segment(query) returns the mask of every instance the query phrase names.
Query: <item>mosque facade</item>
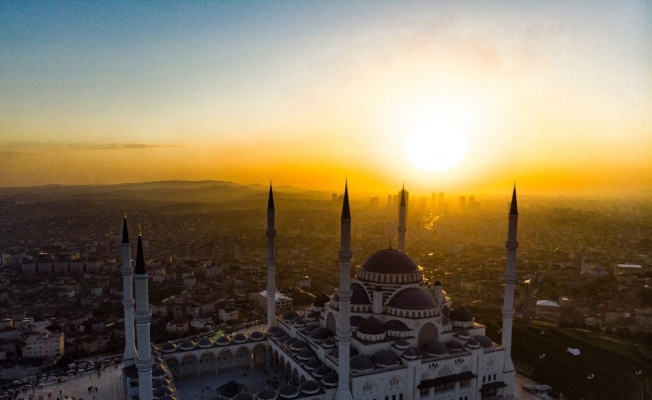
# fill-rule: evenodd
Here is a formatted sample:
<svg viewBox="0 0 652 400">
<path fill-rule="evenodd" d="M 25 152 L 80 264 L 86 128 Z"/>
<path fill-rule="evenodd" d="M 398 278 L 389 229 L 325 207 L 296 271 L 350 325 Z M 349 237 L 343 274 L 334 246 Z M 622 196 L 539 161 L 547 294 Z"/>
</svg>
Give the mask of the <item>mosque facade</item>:
<svg viewBox="0 0 652 400">
<path fill-rule="evenodd" d="M 141 400 L 157 399 L 170 400 L 176 396 L 170 382 L 263 368 L 273 368 L 283 374 L 285 384 L 275 389 L 267 388 L 255 393 L 235 393 L 218 397 L 235 399 L 390 400 L 445 399 L 449 400 L 510 399 L 514 397 L 515 371 L 511 358 L 511 337 L 514 299 L 516 240 L 518 214 L 515 188 L 509 213 L 502 336 L 502 344 L 493 343 L 485 334 L 485 327 L 475 322 L 472 313 L 462 306 L 451 309 L 451 301 L 439 280 L 429 287 L 423 280 L 423 270 L 405 251 L 406 201 L 403 193 L 399 209 L 398 248 L 379 249 L 357 267 L 355 277 L 351 280 L 351 219 L 347 186 L 345 190 L 341 221 L 341 235 L 339 252 L 340 286 L 331 294 L 321 293 L 308 309 L 275 315 L 275 230 L 273 194 L 270 186 L 268 205 L 267 244 L 268 295 L 267 329 L 246 335 L 241 333 L 212 340 L 169 342 L 154 348 L 152 355 L 140 356 L 141 339 L 135 351 L 133 335 L 126 334 L 125 364 L 137 365 L 138 378 L 132 379 L 131 386 L 146 387 L 137 391 Z M 136 304 L 136 336 L 148 334 L 144 327 L 146 312 Z M 125 325 L 128 317 L 134 318 L 129 291 L 125 290 Z M 123 266 L 123 275 L 127 286 L 127 268 Z M 136 299 L 142 298 L 136 286 Z"/>
</svg>

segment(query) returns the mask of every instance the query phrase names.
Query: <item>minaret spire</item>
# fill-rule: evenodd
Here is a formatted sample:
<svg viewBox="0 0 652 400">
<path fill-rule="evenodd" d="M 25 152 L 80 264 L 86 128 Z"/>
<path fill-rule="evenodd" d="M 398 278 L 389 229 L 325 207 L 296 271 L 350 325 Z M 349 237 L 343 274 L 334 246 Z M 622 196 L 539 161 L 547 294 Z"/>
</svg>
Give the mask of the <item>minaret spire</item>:
<svg viewBox="0 0 652 400">
<path fill-rule="evenodd" d="M 515 265 L 516 261 L 516 251 L 519 245 L 517 238 L 518 213 L 517 206 L 516 187 L 514 186 L 510 208 L 508 223 L 508 237 L 505 244 L 506 248 L 506 272 L 504 278 L 505 287 L 504 294 L 504 305 L 502 311 L 503 316 L 502 339 L 502 345 L 506 352 L 505 356 L 504 373 L 504 382 L 508 385 L 504 390 L 504 398 L 513 398 L 514 394 L 515 376 L 515 370 L 511 356 L 512 329 L 513 317 L 515 312 L 514 307 L 514 288 L 516 281 Z"/>
<path fill-rule="evenodd" d="M 338 253 L 340 268 L 339 309 L 337 327 L 337 338 L 339 343 L 338 354 L 338 385 L 335 398 L 339 400 L 353 400 L 350 387 L 350 342 L 351 338 L 350 319 L 350 301 L 352 294 L 351 290 L 350 277 L 351 260 L 353 254 L 351 250 L 351 220 L 348 191 L 348 180 L 345 184 L 345 189 L 341 219 L 341 236 L 340 249 Z"/>
<path fill-rule="evenodd" d="M 123 357 L 124 361 L 124 366 L 129 366 L 135 364 L 136 354 L 134 328 L 134 309 L 133 286 L 133 272 L 131 262 L 131 249 L 128 232 L 127 223 L 127 218 L 125 213 L 123 224 L 121 252 L 122 250 L 122 261 L 123 293 L 124 321 L 125 339 L 125 348 Z"/>
<path fill-rule="evenodd" d="M 135 283 L 136 300 L 135 307 L 135 318 L 137 333 L 137 356 L 136 365 L 138 372 L 139 400 L 153 400 L 152 383 L 152 356 L 150 340 L 150 330 L 151 310 L 149 306 L 148 289 L 148 279 L 145 267 L 141 233 L 139 232 L 137 249 L 135 273 L 134 275 Z"/>
<path fill-rule="evenodd" d="M 275 213 L 273 195 L 272 185 L 270 180 L 267 213 L 267 229 L 266 233 L 267 241 L 267 329 L 268 329 L 275 325 L 275 313 L 276 309 L 275 304 L 275 296 L 276 292 L 275 279 L 275 238 L 276 234 L 275 225 Z"/>
<path fill-rule="evenodd" d="M 399 210 L 399 224 L 397 229 L 398 233 L 398 250 L 406 254 L 406 249 L 405 245 L 407 228 L 406 224 L 407 208 L 405 196 L 405 190 L 404 185 L 401 191 L 401 196 Z"/>
</svg>

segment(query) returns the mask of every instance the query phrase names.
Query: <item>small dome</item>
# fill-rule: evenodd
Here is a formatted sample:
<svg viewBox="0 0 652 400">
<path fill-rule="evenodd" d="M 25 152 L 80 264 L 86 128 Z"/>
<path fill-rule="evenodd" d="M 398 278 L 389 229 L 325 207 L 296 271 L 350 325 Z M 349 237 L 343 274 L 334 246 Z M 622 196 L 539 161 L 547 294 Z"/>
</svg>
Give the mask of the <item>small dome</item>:
<svg viewBox="0 0 652 400">
<path fill-rule="evenodd" d="M 233 397 L 233 400 L 254 400 L 254 396 L 248 393 L 242 392 Z"/>
<path fill-rule="evenodd" d="M 320 342 L 325 340 L 331 336 L 330 332 L 326 329 L 322 327 L 321 327 L 314 329 L 310 334 L 310 338 L 315 341 Z"/>
<path fill-rule="evenodd" d="M 230 341 L 227 336 L 221 336 L 214 342 L 218 345 L 221 346 L 227 345 L 231 342 Z"/>
<path fill-rule="evenodd" d="M 331 337 L 327 338 L 322 344 L 323 347 L 326 348 L 333 348 L 337 345 L 336 344 L 335 340 Z"/>
<path fill-rule="evenodd" d="M 367 318 L 361 322 L 358 328 L 358 332 L 361 333 L 371 335 L 377 335 L 385 333 L 386 329 L 383 323 L 382 324 L 379 320 L 372 316 Z"/>
<path fill-rule="evenodd" d="M 304 368 L 309 371 L 315 370 L 317 368 L 323 365 L 323 364 L 319 359 L 315 358 L 312 359 L 308 361 L 304 364 Z"/>
<path fill-rule="evenodd" d="M 467 341 L 466 345 L 467 347 L 472 349 L 476 349 L 480 347 L 480 345 L 478 341 L 474 339 L 471 339 Z"/>
<path fill-rule="evenodd" d="M 326 294 L 322 292 L 321 294 L 316 297 L 313 303 L 314 308 L 315 307 L 322 308 L 324 307 L 326 303 L 330 301 L 330 297 Z"/>
<path fill-rule="evenodd" d="M 456 341 L 452 340 L 448 342 L 447 342 L 446 346 L 452 353 L 455 352 L 459 352 L 463 351 L 463 345 Z"/>
<path fill-rule="evenodd" d="M 240 333 L 235 334 L 232 339 L 234 343 L 243 343 L 247 341 L 247 337 L 244 334 Z"/>
<path fill-rule="evenodd" d="M 423 345 L 421 349 L 426 355 L 431 356 L 437 356 L 449 354 L 448 348 L 442 343 L 436 340 L 433 340 Z"/>
<path fill-rule="evenodd" d="M 307 361 L 315 358 L 315 356 L 314 352 L 310 349 L 303 349 L 298 353 L 297 358 L 301 361 Z"/>
<path fill-rule="evenodd" d="M 318 393 L 320 390 L 320 385 L 316 382 L 311 380 L 303 382 L 300 386 L 300 390 L 304 393 L 310 395 Z"/>
<path fill-rule="evenodd" d="M 316 311 L 310 311 L 305 318 L 306 321 L 311 322 L 316 321 L 320 316 L 320 312 Z"/>
<path fill-rule="evenodd" d="M 471 338 L 469 333 L 467 330 L 463 329 L 455 334 L 459 339 L 464 340 L 468 340 Z"/>
<path fill-rule="evenodd" d="M 388 307 L 405 310 L 423 310 L 432 309 L 436 307 L 435 301 L 430 293 L 419 287 L 410 287 L 400 291 L 391 298 L 387 305 Z"/>
<path fill-rule="evenodd" d="M 261 400 L 274 400 L 278 397 L 275 391 L 271 389 L 267 388 L 260 390 L 256 395 L 256 399 Z"/>
<path fill-rule="evenodd" d="M 481 335 L 477 335 L 473 338 L 476 340 L 477 340 L 480 345 L 484 348 L 491 348 L 493 345 L 492 341 L 487 336 Z"/>
<path fill-rule="evenodd" d="M 378 367 L 385 368 L 401 364 L 400 363 L 400 360 L 395 354 L 388 350 L 381 350 L 371 357 L 372 360 Z"/>
<path fill-rule="evenodd" d="M 327 376 L 328 374 L 332 372 L 330 368 L 324 365 L 322 365 L 313 370 L 313 375 L 318 378 L 319 378 Z"/>
<path fill-rule="evenodd" d="M 258 331 L 254 331 L 249 335 L 249 339 L 255 341 L 259 341 L 264 339 L 265 337 L 265 336 L 262 332 Z"/>
<path fill-rule="evenodd" d="M 294 319 L 293 323 L 296 328 L 303 328 L 307 325 L 306 324 L 303 318 L 299 318 L 295 320 Z"/>
<path fill-rule="evenodd" d="M 296 311 L 292 310 L 290 310 L 283 314 L 282 319 L 285 321 L 291 321 L 299 315 Z"/>
<path fill-rule="evenodd" d="M 404 352 L 402 356 L 407 360 L 413 360 L 419 357 L 418 356 L 418 355 L 414 348 L 410 348 Z"/>
<path fill-rule="evenodd" d="M 350 362 L 350 368 L 352 372 L 363 372 L 373 370 L 375 366 L 374 362 L 368 357 L 363 355 L 358 354 L 358 355 L 351 357 Z"/>
<path fill-rule="evenodd" d="M 299 389 L 295 386 L 290 384 L 286 384 L 279 389 L 278 393 L 281 398 L 293 398 L 299 395 Z"/>
<path fill-rule="evenodd" d="M 321 381 L 322 384 L 327 387 L 336 387 L 338 384 L 338 374 L 335 372 L 330 372 L 324 376 Z"/>
<path fill-rule="evenodd" d="M 298 339 L 289 336 L 288 335 L 286 339 L 282 341 L 282 344 L 287 347 L 289 347 Z"/>
<path fill-rule="evenodd" d="M 356 283 L 352 283 L 351 285 L 352 296 L 350 302 L 353 305 L 367 305 L 371 304 L 368 296 L 366 291 L 360 284 Z"/>
<path fill-rule="evenodd" d="M 152 377 L 155 378 L 161 378 L 167 376 L 169 371 L 162 365 L 157 365 L 153 367 L 152 373 Z"/>
<path fill-rule="evenodd" d="M 206 338 L 203 338 L 196 344 L 200 347 L 204 348 L 211 347 L 213 343 L 210 339 Z"/>
<path fill-rule="evenodd" d="M 190 340 L 187 339 L 180 342 L 179 347 L 182 350 L 191 350 L 195 347 L 195 343 Z"/>
<path fill-rule="evenodd" d="M 273 326 L 269 328 L 268 328 L 266 332 L 269 336 L 269 334 L 274 334 L 280 331 L 280 328 L 277 326 Z"/>
<path fill-rule="evenodd" d="M 408 341 L 404 339 L 401 339 L 395 343 L 394 346 L 396 348 L 400 350 L 405 350 L 409 348 L 409 346 L 410 346 Z"/>
<path fill-rule="evenodd" d="M 473 321 L 473 317 L 471 312 L 465 307 L 461 306 L 456 308 L 450 312 L 449 317 L 452 321 L 463 322 L 471 322 Z"/>
<path fill-rule="evenodd" d="M 397 320 L 391 320 L 386 323 L 386 327 L 388 331 L 390 331 L 405 332 L 410 330 L 406 325 L 406 324 L 401 321 Z"/>
<path fill-rule="evenodd" d="M 170 342 L 167 342 L 160 347 L 160 351 L 167 353 L 173 352 L 177 347 L 174 343 Z"/>
<path fill-rule="evenodd" d="M 377 251 L 374 253 L 362 264 L 360 268 L 369 272 L 389 274 L 402 274 L 420 271 L 418 265 L 408 256 L 406 254 L 391 248 Z"/>
</svg>

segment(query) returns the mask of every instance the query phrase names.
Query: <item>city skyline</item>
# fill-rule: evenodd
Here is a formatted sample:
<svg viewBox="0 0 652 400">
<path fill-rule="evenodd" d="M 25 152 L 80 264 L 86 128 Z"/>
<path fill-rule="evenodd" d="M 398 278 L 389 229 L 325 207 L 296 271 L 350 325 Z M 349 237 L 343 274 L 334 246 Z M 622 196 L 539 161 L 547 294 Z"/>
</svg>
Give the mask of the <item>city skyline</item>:
<svg viewBox="0 0 652 400">
<path fill-rule="evenodd" d="M 468 4 L 415 2 L 295 3 L 169 3 L 162 5 L 142 2 L 86 4 L 64 2 L 0 3 L 0 152 L 3 162 L 0 187 L 52 184 L 106 184 L 166 180 L 227 180 L 245 184 L 267 182 L 270 178 L 282 185 L 327 190 L 340 187 L 346 177 L 357 192 L 393 192 L 404 180 L 415 194 L 433 191 L 490 191 L 517 183 L 524 193 L 542 192 L 647 194 L 651 188 L 652 117 L 646 111 L 652 108 L 652 36 L 649 21 L 652 10 L 645 2 L 632 1 L 624 3 L 505 2 Z"/>
</svg>

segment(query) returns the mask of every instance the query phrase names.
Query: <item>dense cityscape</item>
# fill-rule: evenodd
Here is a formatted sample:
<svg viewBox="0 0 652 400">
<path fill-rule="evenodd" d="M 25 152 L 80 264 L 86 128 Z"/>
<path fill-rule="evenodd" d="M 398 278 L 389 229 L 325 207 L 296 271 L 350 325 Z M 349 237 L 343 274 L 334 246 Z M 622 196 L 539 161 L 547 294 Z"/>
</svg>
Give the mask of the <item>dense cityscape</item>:
<svg viewBox="0 0 652 400">
<path fill-rule="evenodd" d="M 0 249 L 2 256 L 2 327 L 0 331 L 2 367 L 0 374 L 5 387 L 37 383 L 36 378 L 58 370 L 80 358 L 120 353 L 124 345 L 120 259 L 121 220 L 125 213 L 139 226 L 147 258 L 152 314 L 152 342 L 161 343 L 178 338 L 214 335 L 261 323 L 265 318 L 265 191 L 258 187 L 215 182 L 180 183 L 169 182 L 128 187 L 3 189 Z M 649 257 L 652 208 L 646 202 L 627 199 L 618 200 L 521 197 L 520 249 L 517 267 L 516 318 L 597 333 L 649 347 L 652 334 L 652 267 Z M 490 324 L 492 318 L 500 318 L 507 199 L 436 192 L 429 198 L 409 197 L 407 252 L 423 267 L 426 282 L 441 281 L 454 303 L 474 310 L 477 319 Z M 302 193 L 290 188 L 277 190 L 277 287 L 285 301 L 277 303 L 277 313 L 308 308 L 321 293 L 330 293 L 337 285 L 338 214 L 341 207 L 342 195 L 312 192 Z M 357 265 L 376 249 L 396 246 L 397 193 L 378 198 L 353 198 L 352 265 Z M 515 348 L 514 359 L 523 374 L 533 369 Z"/>
</svg>

